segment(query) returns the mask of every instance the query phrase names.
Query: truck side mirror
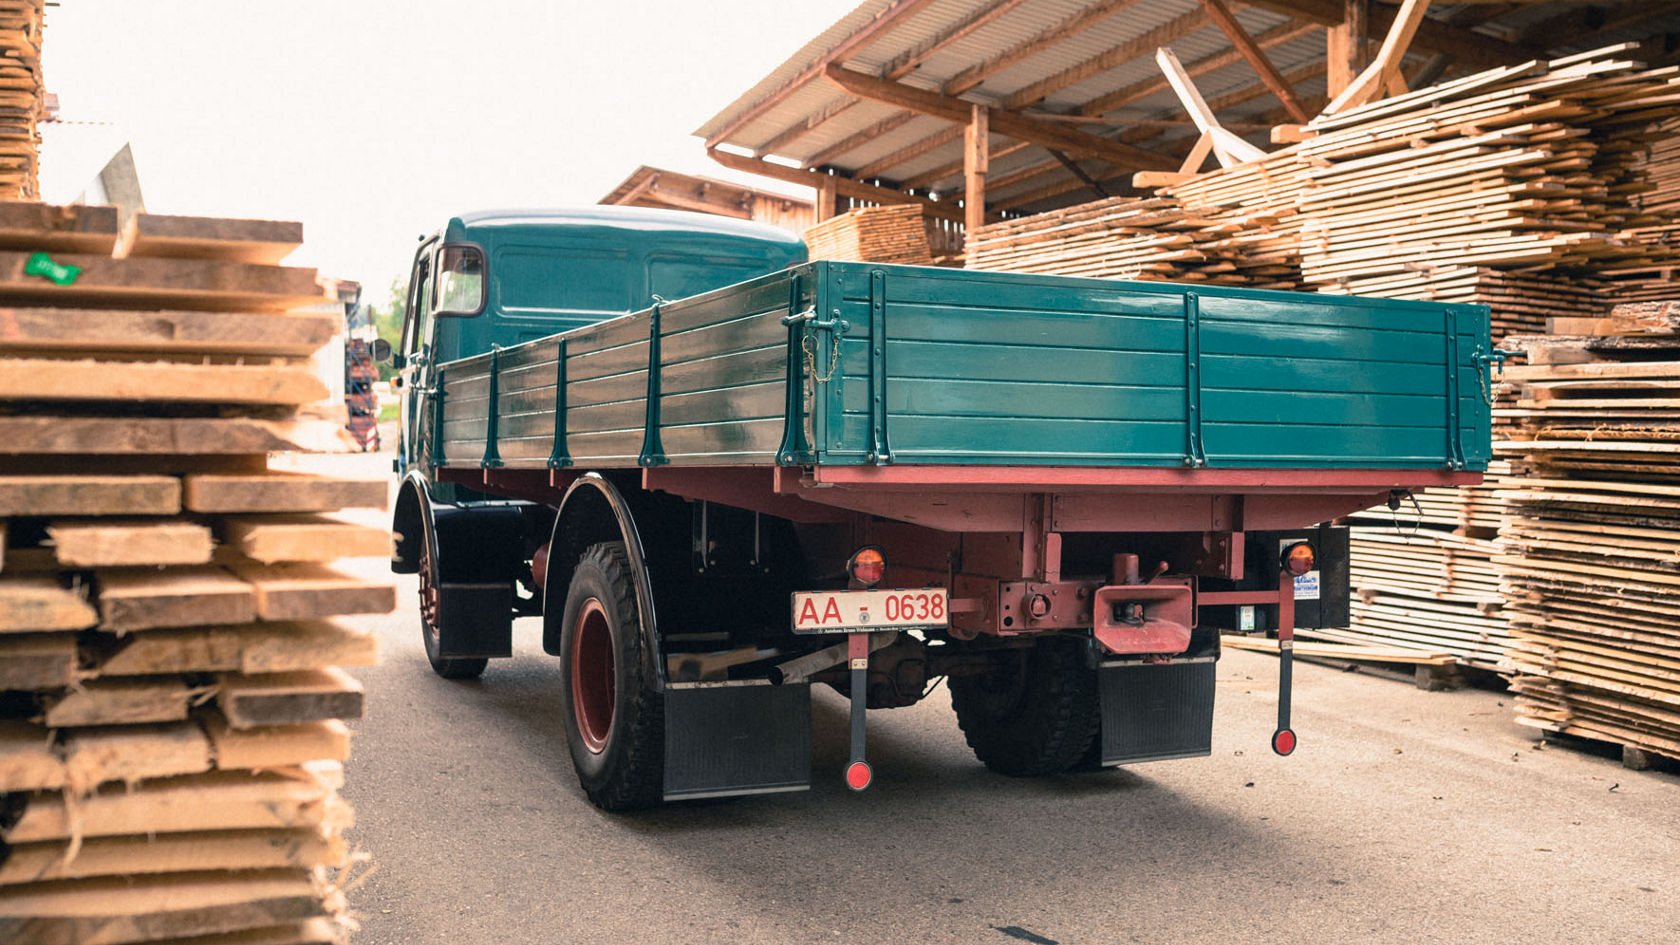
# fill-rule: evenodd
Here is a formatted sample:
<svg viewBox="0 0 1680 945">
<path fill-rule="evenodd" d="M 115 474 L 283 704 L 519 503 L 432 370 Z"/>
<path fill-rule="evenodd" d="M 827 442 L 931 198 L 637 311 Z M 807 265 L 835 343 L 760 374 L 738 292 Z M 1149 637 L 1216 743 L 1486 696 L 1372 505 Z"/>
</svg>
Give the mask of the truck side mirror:
<svg viewBox="0 0 1680 945">
<path fill-rule="evenodd" d="M 394 354 L 391 344 L 383 338 L 377 338 L 372 342 L 371 349 L 372 356 L 375 361 L 393 363 L 393 366 L 401 367 L 394 363 Z"/>
</svg>

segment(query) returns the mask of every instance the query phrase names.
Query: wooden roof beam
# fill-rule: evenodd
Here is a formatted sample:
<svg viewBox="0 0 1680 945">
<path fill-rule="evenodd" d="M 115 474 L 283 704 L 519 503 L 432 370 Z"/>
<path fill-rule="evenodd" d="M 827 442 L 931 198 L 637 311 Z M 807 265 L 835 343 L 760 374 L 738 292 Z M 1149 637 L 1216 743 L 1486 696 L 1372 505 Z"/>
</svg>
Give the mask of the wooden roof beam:
<svg viewBox="0 0 1680 945">
<path fill-rule="evenodd" d="M 1152 152 L 1088 133 L 1038 121 L 1004 109 L 993 109 L 990 119 L 991 129 L 999 134 L 1072 153 L 1099 157 L 1114 163 L 1142 169 L 1167 169 L 1163 166 L 1171 162 Z M 854 95 L 906 108 L 961 124 L 968 123 L 972 102 L 869 76 L 831 65 L 826 73 L 829 79 Z"/>
<path fill-rule="evenodd" d="M 832 187 L 839 196 L 885 204 L 916 204 L 924 207 L 924 212 L 934 216 L 959 222 L 963 220 L 964 210 L 953 203 L 942 203 L 844 177 L 825 174 L 812 170 L 796 168 L 713 148 L 707 148 L 708 156 L 725 167 L 820 190 L 825 187 Z"/>
<path fill-rule="evenodd" d="M 1022 4 L 1027 0 L 995 0 L 992 4 L 975 15 L 953 26 L 940 35 L 895 58 L 881 72 L 886 79 L 897 79 L 913 73 L 927 59 Z M 756 151 L 761 156 L 772 153 L 811 132 L 821 125 L 861 102 L 855 98 L 849 98 L 841 103 L 827 107 L 801 124 L 786 130 Z M 820 166 L 845 153 L 826 148 L 823 153 L 804 162 L 809 167 Z M 901 113 L 907 121 L 913 113 Z M 881 123 L 894 120 L 890 117 Z"/>
<path fill-rule="evenodd" d="M 1325 110 L 1327 114 L 1337 114 L 1373 101 L 1382 95 L 1399 73 L 1401 61 L 1412 42 L 1419 27 L 1426 17 L 1431 0 L 1403 0 L 1395 19 L 1385 36 L 1380 49 L 1369 65 L 1339 94 L 1335 96 Z"/>
<path fill-rule="evenodd" d="M 1202 5 L 1210 17 L 1231 41 L 1234 47 L 1251 65 L 1262 82 L 1288 111 L 1295 120 L 1305 124 L 1310 118 L 1299 98 L 1274 65 L 1238 20 L 1223 0 L 1201 0 Z"/>
<path fill-rule="evenodd" d="M 895 0 L 872 20 L 825 53 L 782 86 L 748 108 L 707 139 L 705 143 L 709 150 L 731 135 L 776 106 L 789 95 L 821 76 L 830 63 L 842 61 L 865 48 L 890 30 L 931 6 L 939 0 Z"/>
<path fill-rule="evenodd" d="M 1171 88 L 1164 76 L 1158 76 L 1117 90 L 1087 102 L 1077 110 L 1080 115 L 1100 115 L 1134 103 Z M 1257 46 L 1263 51 L 1319 31 L 1319 26 L 1290 21 L 1266 31 L 1254 38 Z M 1186 73 L 1193 78 L 1216 71 L 1241 61 L 1242 55 L 1233 49 L 1207 56 L 1185 65 Z"/>
<path fill-rule="evenodd" d="M 855 133 L 813 155 L 804 162 L 806 167 L 816 167 L 831 163 L 837 158 L 856 148 L 887 134 L 921 116 L 914 111 L 902 111 L 873 124 Z"/>
<path fill-rule="evenodd" d="M 1419 49 L 1451 55 L 1460 63 L 1479 69 L 1493 68 L 1546 57 L 1543 49 L 1506 41 L 1436 20 L 1426 19 L 1419 24 L 1414 42 Z M 1326 26 L 1336 26 L 1342 22 L 1343 0 L 1244 0 L 1250 5 Z M 1386 36 L 1396 17 L 1396 7 L 1373 2 L 1367 24 L 1367 36 L 1380 40 Z"/>
<path fill-rule="evenodd" d="M 902 180 L 900 186 L 907 189 L 930 187 L 940 180 L 963 173 L 964 163 L 959 159 Z M 993 149 L 990 156 L 993 160 L 1007 156 L 1034 146 L 1029 142 L 1013 141 L 1008 144 Z"/>
<path fill-rule="evenodd" d="M 1153 54 L 1155 50 L 1210 25 L 1208 14 L 1199 7 L 1128 41 L 1114 46 L 1100 54 L 1023 88 L 1005 98 L 1001 107 L 1016 110 L 1034 104 L 1054 93 L 1140 57 Z"/>
<path fill-rule="evenodd" d="M 964 70 L 945 82 L 941 90 L 943 94 L 956 96 L 975 88 L 992 75 L 1027 59 L 1143 1 L 1141 0 L 1106 0 L 1093 6 L 1089 7 L 1031 38 Z"/>
<path fill-rule="evenodd" d="M 944 147 L 962 138 L 963 134 L 962 125 L 945 129 L 887 155 L 853 171 L 855 178 L 862 179 L 883 176 L 885 171 Z"/>
</svg>

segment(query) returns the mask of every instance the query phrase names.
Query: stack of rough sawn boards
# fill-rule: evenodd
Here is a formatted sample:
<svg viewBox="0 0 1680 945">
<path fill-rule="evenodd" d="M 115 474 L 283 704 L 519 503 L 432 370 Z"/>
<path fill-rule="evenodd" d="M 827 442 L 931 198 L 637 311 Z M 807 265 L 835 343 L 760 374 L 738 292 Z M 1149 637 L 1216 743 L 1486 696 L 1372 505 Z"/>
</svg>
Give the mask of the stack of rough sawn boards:
<svg viewBox="0 0 1680 945">
<path fill-rule="evenodd" d="M 323 301 L 312 270 L 275 265 L 302 238 L 299 224 L 139 215 L 120 233 L 114 208 L 0 204 L 0 703 L 0 942 L 250 942 L 291 945 L 338 941 L 350 810 L 337 796 L 350 719 L 361 715 L 362 689 L 337 667 L 370 664 L 375 640 L 342 616 L 390 611 L 394 587 L 328 566 L 339 557 L 389 555 L 388 534 L 322 514 L 386 503 L 386 484 L 270 470 L 267 455 L 333 441 L 333 424 L 296 419 L 295 410 L 327 393 L 307 360 L 336 330 L 331 316 L 290 312 Z"/>
<path fill-rule="evenodd" d="M 1508 414 L 1510 434 L 1497 446 L 1524 474 L 1507 480 L 1503 494 L 1511 512 L 1502 536 L 1510 552 L 1498 558 L 1515 641 L 1512 655 L 1520 721 L 1539 728 L 1599 739 L 1680 759 L 1680 465 L 1680 338 L 1673 330 L 1622 337 L 1523 338 L 1535 363 L 1512 371 L 1519 394 Z"/>
<path fill-rule="evenodd" d="M 809 250 L 809 258 L 911 265 L 929 265 L 933 263 L 924 215 L 920 205 L 890 205 L 854 209 L 810 227 L 803 236 Z"/>
</svg>

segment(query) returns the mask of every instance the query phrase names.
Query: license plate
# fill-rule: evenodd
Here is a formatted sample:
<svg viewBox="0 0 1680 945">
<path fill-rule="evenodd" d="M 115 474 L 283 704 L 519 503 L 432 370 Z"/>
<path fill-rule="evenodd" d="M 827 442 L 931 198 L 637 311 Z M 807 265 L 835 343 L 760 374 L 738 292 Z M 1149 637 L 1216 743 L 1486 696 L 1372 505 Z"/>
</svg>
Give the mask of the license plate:
<svg viewBox="0 0 1680 945">
<path fill-rule="evenodd" d="M 793 630 L 797 633 L 821 633 L 913 628 L 943 627 L 949 625 L 949 596 L 946 588 L 922 588 L 910 590 L 874 590 L 819 592 L 794 592 L 793 597 Z"/>
</svg>

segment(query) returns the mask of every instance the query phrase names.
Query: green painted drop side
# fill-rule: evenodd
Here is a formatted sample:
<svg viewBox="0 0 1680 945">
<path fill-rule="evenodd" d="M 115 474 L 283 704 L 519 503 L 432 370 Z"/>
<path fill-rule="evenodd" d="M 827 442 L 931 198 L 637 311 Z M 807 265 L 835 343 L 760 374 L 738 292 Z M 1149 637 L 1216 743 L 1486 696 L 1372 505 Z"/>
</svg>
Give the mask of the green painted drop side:
<svg viewBox="0 0 1680 945">
<path fill-rule="evenodd" d="M 490 358 L 482 356 L 445 365 L 444 449 L 456 464 L 490 454 L 507 466 L 545 466 L 556 454 L 583 468 L 648 464 L 930 464 L 1485 469 L 1492 449 L 1484 356 L 1491 350 L 1486 307 L 1207 287 L 821 261 L 660 306 L 658 357 L 649 343 L 650 311 L 522 344 L 497 356 L 497 419 L 489 420 Z M 493 425 L 496 449 L 484 442 Z"/>
</svg>

